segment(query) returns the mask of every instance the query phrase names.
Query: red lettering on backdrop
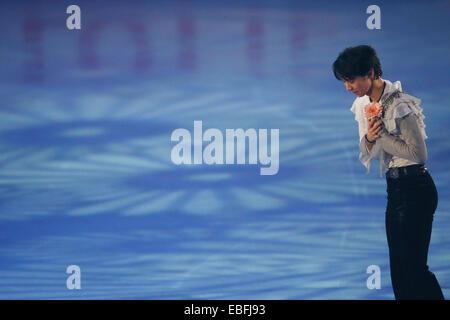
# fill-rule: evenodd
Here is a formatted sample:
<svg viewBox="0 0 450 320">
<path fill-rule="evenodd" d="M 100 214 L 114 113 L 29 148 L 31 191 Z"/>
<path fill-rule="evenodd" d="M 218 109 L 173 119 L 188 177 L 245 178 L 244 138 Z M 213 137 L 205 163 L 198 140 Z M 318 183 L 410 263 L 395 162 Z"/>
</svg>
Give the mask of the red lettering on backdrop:
<svg viewBox="0 0 450 320">
<path fill-rule="evenodd" d="M 264 25 L 261 18 L 261 11 L 258 9 L 248 8 L 247 13 L 246 31 L 247 49 L 247 55 L 248 63 L 252 72 L 258 75 L 262 74 L 262 68 L 264 57 Z"/>
<path fill-rule="evenodd" d="M 180 15 L 177 21 L 177 28 L 178 36 L 177 38 L 179 51 L 178 52 L 178 68 L 183 71 L 192 71 L 196 69 L 196 56 L 195 52 L 196 28 L 195 21 L 191 9 L 186 11 L 181 11 Z"/>
<path fill-rule="evenodd" d="M 136 72 L 144 72 L 151 68 L 153 60 L 151 48 L 150 36 L 145 27 L 142 23 L 140 23 L 129 21 L 131 22 L 127 22 L 127 29 L 131 32 L 135 46 L 135 53 L 134 68 Z"/>
<path fill-rule="evenodd" d="M 45 23 L 41 19 L 36 17 L 38 13 L 34 13 L 32 17 L 26 17 L 22 26 L 23 35 L 24 37 L 26 58 L 23 65 L 24 77 L 25 81 L 34 82 L 42 82 L 44 79 L 44 57 L 42 41 Z"/>
<path fill-rule="evenodd" d="M 84 69 L 94 70 L 99 68 L 99 59 L 98 54 L 96 50 L 96 45 L 100 39 L 100 32 L 104 27 L 102 23 L 98 22 L 85 26 L 81 29 L 83 30 L 80 34 L 79 59 L 80 66 Z"/>
</svg>

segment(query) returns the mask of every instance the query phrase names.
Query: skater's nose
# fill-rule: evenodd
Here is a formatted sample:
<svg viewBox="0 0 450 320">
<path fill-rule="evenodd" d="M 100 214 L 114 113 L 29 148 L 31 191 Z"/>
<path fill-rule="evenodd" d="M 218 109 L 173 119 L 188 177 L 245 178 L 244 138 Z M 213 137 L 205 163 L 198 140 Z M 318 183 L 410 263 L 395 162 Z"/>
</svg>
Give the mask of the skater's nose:
<svg viewBox="0 0 450 320">
<path fill-rule="evenodd" d="M 349 82 L 348 81 L 344 81 L 345 86 L 347 91 L 352 91 L 352 88 Z"/>
</svg>

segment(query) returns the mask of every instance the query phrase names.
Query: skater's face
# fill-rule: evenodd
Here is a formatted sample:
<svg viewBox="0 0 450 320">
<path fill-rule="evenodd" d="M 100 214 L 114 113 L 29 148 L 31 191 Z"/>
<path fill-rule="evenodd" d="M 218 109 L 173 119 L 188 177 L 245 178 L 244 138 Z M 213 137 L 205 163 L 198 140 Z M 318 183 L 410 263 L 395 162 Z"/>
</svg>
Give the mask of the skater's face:
<svg viewBox="0 0 450 320">
<path fill-rule="evenodd" d="M 351 80 L 343 80 L 345 86 L 347 91 L 350 91 L 356 95 L 356 96 L 361 97 L 365 95 L 370 95 L 373 82 L 373 68 L 370 73 L 368 75 L 361 77 L 363 76 L 358 76 Z"/>
</svg>

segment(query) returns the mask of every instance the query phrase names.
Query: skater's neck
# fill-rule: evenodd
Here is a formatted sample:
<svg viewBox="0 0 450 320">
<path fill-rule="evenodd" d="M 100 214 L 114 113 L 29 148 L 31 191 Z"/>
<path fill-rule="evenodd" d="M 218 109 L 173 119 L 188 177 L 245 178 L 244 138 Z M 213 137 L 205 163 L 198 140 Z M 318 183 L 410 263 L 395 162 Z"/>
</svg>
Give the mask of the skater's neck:
<svg viewBox="0 0 450 320">
<path fill-rule="evenodd" d="M 383 94 L 385 87 L 385 82 L 380 78 L 374 80 L 368 94 L 371 102 L 374 101 L 378 103 L 381 98 Z"/>
</svg>

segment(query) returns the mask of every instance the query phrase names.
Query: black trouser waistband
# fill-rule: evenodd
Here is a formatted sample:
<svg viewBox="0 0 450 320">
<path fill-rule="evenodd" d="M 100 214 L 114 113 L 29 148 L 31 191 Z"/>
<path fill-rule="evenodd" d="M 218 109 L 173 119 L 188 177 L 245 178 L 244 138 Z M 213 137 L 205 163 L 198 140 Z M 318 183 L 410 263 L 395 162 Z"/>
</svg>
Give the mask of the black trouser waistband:
<svg viewBox="0 0 450 320">
<path fill-rule="evenodd" d="M 425 166 L 425 164 L 414 164 L 416 165 L 412 165 L 401 167 L 394 167 L 389 169 L 386 174 L 386 177 L 391 179 L 395 179 L 404 177 L 408 176 L 412 176 L 426 173 L 428 169 Z"/>
</svg>

